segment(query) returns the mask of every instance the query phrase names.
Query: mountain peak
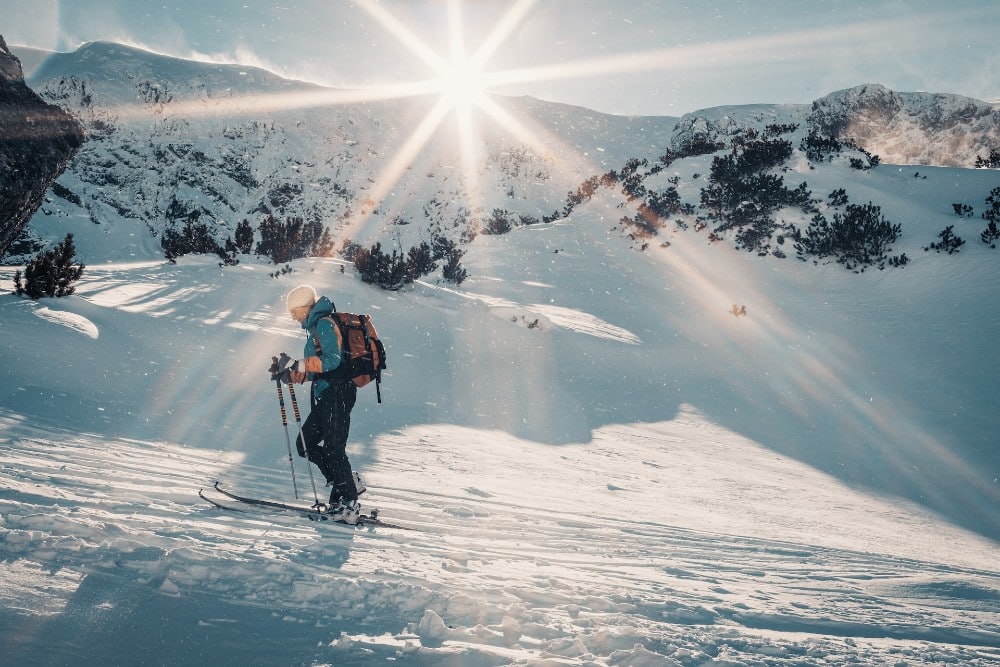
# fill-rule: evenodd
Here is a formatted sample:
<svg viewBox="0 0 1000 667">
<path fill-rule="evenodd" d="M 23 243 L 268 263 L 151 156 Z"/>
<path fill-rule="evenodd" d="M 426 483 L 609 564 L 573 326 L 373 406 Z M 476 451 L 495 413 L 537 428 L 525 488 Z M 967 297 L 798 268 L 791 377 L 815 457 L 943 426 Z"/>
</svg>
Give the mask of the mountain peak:
<svg viewBox="0 0 1000 667">
<path fill-rule="evenodd" d="M 294 89 L 317 89 L 317 85 L 283 78 L 267 70 L 251 66 L 196 61 L 156 53 L 138 47 L 103 41 L 87 42 L 73 52 L 53 54 L 43 62 L 31 76 L 29 83 L 38 90 L 48 82 L 70 79 L 87 80 L 89 88 L 96 100 L 109 104 L 118 104 L 135 101 L 137 88 L 154 88 L 169 89 L 172 99 L 198 99 L 236 94 L 253 94 L 283 92 Z"/>
<path fill-rule="evenodd" d="M 5 82 L 18 81 L 23 81 L 23 73 L 20 62 L 9 50 L 2 36 L 0 36 L 0 76 Z"/>
</svg>

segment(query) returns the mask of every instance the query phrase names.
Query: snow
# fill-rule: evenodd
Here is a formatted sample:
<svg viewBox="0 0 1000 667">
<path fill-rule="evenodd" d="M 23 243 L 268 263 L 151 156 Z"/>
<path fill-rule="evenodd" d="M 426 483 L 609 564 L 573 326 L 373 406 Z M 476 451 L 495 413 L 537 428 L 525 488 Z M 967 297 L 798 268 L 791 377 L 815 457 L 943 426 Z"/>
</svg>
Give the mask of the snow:
<svg viewBox="0 0 1000 667">
<path fill-rule="evenodd" d="M 837 161 L 810 166 L 799 156 L 785 176 L 792 187 L 805 178 L 816 197 L 845 186 L 853 203 L 874 202 L 904 231 L 893 252 L 910 256 L 907 267 L 854 274 L 839 266 L 751 255 L 670 225 L 641 253 L 619 227 L 622 198 L 604 189 L 566 218 L 474 240 L 462 262 L 471 277 L 458 287 L 431 276 L 397 293 L 367 286 L 343 259 L 300 259 L 286 276 L 251 256 L 223 269 L 212 256 L 162 261 L 157 240 L 131 218 L 108 216 L 97 226 L 57 201 L 30 223 L 55 239 L 73 230 L 87 268 L 74 296 L 34 302 L 11 295 L 15 266 L 0 266 L 0 648 L 4 664 L 429 665 L 987 665 L 1000 663 L 1000 454 L 997 449 L 998 252 L 977 241 L 982 220 L 956 218 L 951 202 L 981 203 L 997 182 L 996 171 L 885 165 L 860 173 Z M 216 482 L 244 495 L 310 503 L 318 480 L 288 450 L 268 366 L 273 355 L 302 350 L 303 333 L 284 311 L 283 296 L 307 281 L 345 310 L 371 314 L 389 350 L 381 404 L 364 388 L 353 413 L 349 455 L 369 486 L 362 503 L 401 528 L 340 526 L 262 510 L 227 513 L 199 498 Z M 616 118 L 522 98 L 508 104 L 532 112 L 536 135 L 558 128 L 552 155 L 494 162 L 520 173 L 484 181 L 489 206 L 515 184 L 524 207 L 551 212 L 580 178 L 616 168 L 641 145 L 654 158 L 668 142 L 674 120 Z M 257 72 L 189 71 L 168 58 L 152 69 L 136 60 L 126 72 L 166 80 L 173 94 L 196 101 L 221 80 L 262 91 L 286 85 Z M 431 200 L 451 201 L 453 161 L 414 167 L 388 196 L 387 211 L 420 219 Z M 413 124 L 354 110 L 324 118 L 359 155 Z M 748 122 L 796 121 L 804 107 L 722 108 L 681 119 L 691 131 L 730 132 Z M 260 150 L 260 173 L 277 172 L 281 158 L 311 143 L 287 129 L 296 112 L 267 114 L 258 131 L 280 129 L 290 151 Z M 678 160 L 647 184 L 677 176 L 682 199 L 696 202 L 711 156 Z M 108 77 L 106 96 L 125 95 L 113 68 L 135 50 L 98 44 L 82 53 Z M 87 197 L 144 198 L 159 191 L 156 183 L 137 177 L 135 193 L 90 187 L 69 172 L 62 179 Z M 955 257 L 923 251 L 940 230 L 950 224 L 968 242 Z M 220 140 L 228 120 L 193 122 L 202 149 Z M 357 160 L 355 177 L 371 180 L 375 163 Z M 89 144 L 90 160 L 114 148 Z M 558 182 L 534 184 L 536 168 Z"/>
<path fill-rule="evenodd" d="M 458 240 L 495 208 L 540 219 L 563 206 L 567 192 L 592 175 L 618 168 L 632 156 L 654 160 L 669 143 L 675 117 L 627 118 L 526 98 L 495 97 L 496 111 L 516 128 L 481 117 L 475 131 L 483 140 L 469 160 L 457 152 L 453 122 L 447 122 L 430 137 L 422 151 L 411 136 L 435 101 L 430 97 L 357 102 L 358 93 L 282 79 L 262 70 L 169 58 L 119 44 L 95 41 L 71 53 L 52 55 L 27 81 L 39 95 L 81 119 L 89 140 L 58 179 L 70 198 L 51 194 L 32 218 L 29 231 L 43 246 L 72 227 L 80 255 L 118 261 L 138 261 L 161 254 L 160 237 L 164 229 L 182 226 L 186 212 L 217 228 L 221 243 L 245 217 L 256 225 L 264 210 L 278 218 L 321 219 L 339 241 L 347 237 L 367 247 L 379 239 L 388 247 L 383 228 L 393 226 L 393 239 L 407 248 L 427 239 L 429 229 Z"/>
<path fill-rule="evenodd" d="M 0 643 L 16 664 L 198 664 L 586 664 L 623 665 L 768 664 L 995 664 L 1000 658 L 1000 563 L 993 400 L 997 314 L 989 306 L 997 269 L 994 251 L 970 244 L 960 258 L 917 252 L 905 269 L 861 274 L 709 246 L 693 232 L 673 233 L 669 248 L 637 253 L 594 212 L 474 242 L 464 262 L 473 277 L 458 287 L 429 279 L 397 294 L 366 286 L 338 260 L 301 260 L 290 275 L 272 278 L 273 267 L 250 260 L 225 270 L 206 258 L 89 265 L 74 297 L 37 301 L 0 296 L 0 338 L 7 395 L 0 400 L 0 542 L 4 556 Z M 214 509 L 196 495 L 215 481 L 249 495 L 288 500 L 294 494 L 275 392 L 265 373 L 271 355 L 300 348 L 302 334 L 282 310 L 282 296 L 307 280 L 346 309 L 371 312 L 390 352 L 381 406 L 365 388 L 354 412 L 350 455 L 369 486 L 363 501 L 406 529 L 337 527 L 264 511 L 233 513 Z M 871 190 L 899 198 L 891 168 Z M 296 458 L 298 495 L 312 498 L 308 473 Z M 10 289 L 14 268 L 4 267 L 0 287 Z M 728 313 L 733 302 L 747 305 L 746 317 Z M 963 174 L 942 169 L 942 183 Z"/>
</svg>

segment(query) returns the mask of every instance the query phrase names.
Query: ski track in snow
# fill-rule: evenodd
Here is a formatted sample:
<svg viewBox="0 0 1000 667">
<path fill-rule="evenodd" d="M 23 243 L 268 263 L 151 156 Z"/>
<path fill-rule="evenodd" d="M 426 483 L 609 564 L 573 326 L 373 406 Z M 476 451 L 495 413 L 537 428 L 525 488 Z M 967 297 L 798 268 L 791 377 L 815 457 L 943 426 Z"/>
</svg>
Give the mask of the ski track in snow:
<svg viewBox="0 0 1000 667">
<path fill-rule="evenodd" d="M 186 607 L 190 622 L 210 637 L 239 622 L 218 614 L 218 607 L 281 607 L 285 615 L 272 619 L 313 640 L 303 643 L 302 664 L 382 664 L 401 655 L 418 664 L 433 664 L 457 655 L 463 664 L 704 664 L 858 664 L 995 664 L 1000 658 L 1000 573 L 907 558 L 692 529 L 629 517 L 624 503 L 553 510 L 498 498 L 491 490 L 406 483 L 422 477 L 420 469 L 395 486 L 380 487 L 371 480 L 364 502 L 381 508 L 383 518 L 416 529 L 347 528 L 271 511 L 228 512 L 210 507 L 196 493 L 221 477 L 228 488 L 263 498 L 288 499 L 291 484 L 273 471 L 242 463 L 240 455 L 163 443 L 108 439 L 31 425 L 7 412 L 0 422 L 1 577 L 12 584 L 0 588 L 2 639 L 57 620 L 78 598 L 95 596 L 88 579 L 103 587 L 87 613 L 108 623 L 134 611 L 126 593 L 131 585 Z M 418 435 L 395 434 L 384 449 L 397 452 Z M 16 640 L 0 639 L 6 654 L 18 657 Z M 299 490 L 311 497 L 308 476 L 299 472 Z"/>
</svg>

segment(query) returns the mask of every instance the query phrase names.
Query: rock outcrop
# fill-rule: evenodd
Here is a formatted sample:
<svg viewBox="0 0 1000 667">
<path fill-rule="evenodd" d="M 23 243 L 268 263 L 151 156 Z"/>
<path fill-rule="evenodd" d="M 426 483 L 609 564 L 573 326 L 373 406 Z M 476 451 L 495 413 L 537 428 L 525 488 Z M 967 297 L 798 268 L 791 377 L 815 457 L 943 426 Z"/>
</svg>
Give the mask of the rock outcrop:
<svg viewBox="0 0 1000 667">
<path fill-rule="evenodd" d="M 85 138 L 80 124 L 63 110 L 42 100 L 25 84 L 19 60 L 10 53 L 2 36 L 0 36 L 0 260 L 44 199 L 44 194 L 82 145 Z"/>
<path fill-rule="evenodd" d="M 896 92 L 877 84 L 868 84 L 833 93 L 815 101 L 808 120 L 810 127 L 821 135 L 852 142 L 879 156 L 884 163 L 969 167 L 974 166 L 977 156 L 988 156 L 991 150 L 1000 147 L 1000 110 L 990 103 L 958 95 L 911 92 Z"/>
</svg>

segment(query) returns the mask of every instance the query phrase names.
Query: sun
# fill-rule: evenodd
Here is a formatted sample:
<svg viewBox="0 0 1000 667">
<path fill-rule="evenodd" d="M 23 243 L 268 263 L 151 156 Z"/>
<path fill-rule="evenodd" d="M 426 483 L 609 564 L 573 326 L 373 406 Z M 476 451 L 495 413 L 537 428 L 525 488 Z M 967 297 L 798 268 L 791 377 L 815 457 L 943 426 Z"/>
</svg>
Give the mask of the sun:
<svg viewBox="0 0 1000 667">
<path fill-rule="evenodd" d="M 485 104 L 489 81 L 488 77 L 481 67 L 462 56 L 454 57 L 437 71 L 436 85 L 444 103 L 448 106 L 462 112 L 467 112 L 476 107 Z"/>
<path fill-rule="evenodd" d="M 444 125 L 455 132 L 458 159 L 471 209 L 481 207 L 483 194 L 479 178 L 478 164 L 488 141 L 487 127 L 499 127 L 506 136 L 514 137 L 540 154 L 548 154 L 554 138 L 538 136 L 537 128 L 530 127 L 496 100 L 491 93 L 516 83 L 586 75 L 586 71 L 569 68 L 534 67 L 518 70 L 489 68 L 491 60 L 540 0 L 513 0 L 483 38 L 477 35 L 474 49 L 466 50 L 466 28 L 462 16 L 462 0 L 444 0 L 447 39 L 444 43 L 430 42 L 418 36 L 408 24 L 378 0 L 354 0 L 355 5 L 371 17 L 402 46 L 426 67 L 426 78 L 381 85 L 375 88 L 346 93 L 350 102 L 409 97 L 425 97 L 433 100 L 431 106 L 394 151 L 373 179 L 369 197 L 376 202 L 381 201 L 415 162 L 424 147 L 433 142 Z M 357 212 L 348 223 L 351 228 L 363 229 L 366 223 L 374 221 L 369 209 Z"/>
<path fill-rule="evenodd" d="M 537 0 L 515 0 L 484 39 L 477 41 L 475 51 L 469 52 L 466 48 L 466 31 L 463 21 L 460 0 L 448 0 L 444 3 L 447 34 L 444 53 L 414 33 L 412 29 L 385 7 L 374 0 L 357 0 L 357 6 L 363 10 L 428 68 L 429 79 L 389 87 L 401 95 L 437 94 L 441 104 L 451 109 L 470 111 L 478 107 L 488 106 L 488 90 L 502 83 L 509 83 L 501 73 L 487 71 L 487 64 L 492 56 L 529 12 Z"/>
</svg>

